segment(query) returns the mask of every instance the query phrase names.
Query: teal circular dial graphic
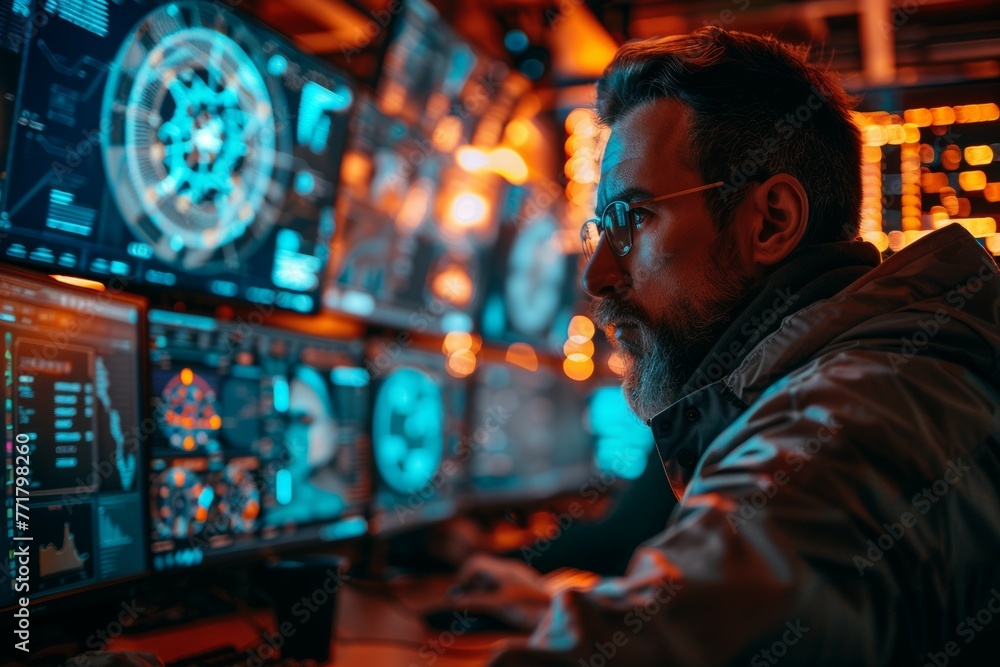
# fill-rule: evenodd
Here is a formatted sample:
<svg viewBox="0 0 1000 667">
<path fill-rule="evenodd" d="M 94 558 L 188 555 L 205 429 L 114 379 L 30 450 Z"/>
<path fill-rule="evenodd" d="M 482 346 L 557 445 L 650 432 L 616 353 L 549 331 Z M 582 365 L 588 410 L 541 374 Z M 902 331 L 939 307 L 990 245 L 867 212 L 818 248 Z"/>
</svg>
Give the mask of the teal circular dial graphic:
<svg viewBox="0 0 1000 667">
<path fill-rule="evenodd" d="M 148 14 L 126 39 L 109 74 L 102 111 L 108 133 L 103 149 L 109 182 L 125 222 L 137 238 L 149 244 L 159 260 L 189 270 L 222 270 L 252 251 L 276 221 L 290 175 L 283 164 L 287 146 L 284 128 L 274 120 L 287 117 L 283 92 L 268 84 L 262 46 L 252 31 L 231 12 L 201 1 L 165 5 Z"/>
<path fill-rule="evenodd" d="M 373 438 L 375 463 L 380 475 L 389 487 L 400 493 L 413 493 L 431 481 L 441 462 L 444 443 L 444 415 L 441 389 L 428 374 L 415 368 L 404 367 L 396 370 L 384 381 L 377 394 L 373 418 Z"/>
</svg>

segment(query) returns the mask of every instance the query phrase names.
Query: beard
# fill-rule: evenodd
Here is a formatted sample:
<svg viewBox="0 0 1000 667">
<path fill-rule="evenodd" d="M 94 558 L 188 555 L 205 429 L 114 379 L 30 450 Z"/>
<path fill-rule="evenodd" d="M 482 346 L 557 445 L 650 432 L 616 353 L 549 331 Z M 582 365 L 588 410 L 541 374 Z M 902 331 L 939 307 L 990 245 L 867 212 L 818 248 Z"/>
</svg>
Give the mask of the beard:
<svg viewBox="0 0 1000 667">
<path fill-rule="evenodd" d="M 601 328 L 621 358 L 624 368 L 621 377 L 625 399 L 637 416 L 646 422 L 681 397 L 681 390 L 737 313 L 730 312 L 748 292 L 753 280 L 738 271 L 733 248 L 726 248 L 713 258 L 704 278 L 695 288 L 678 290 L 678 297 L 671 302 L 661 319 L 653 321 L 636 306 L 616 296 L 601 297 L 592 303 L 592 317 L 597 327 Z"/>
</svg>

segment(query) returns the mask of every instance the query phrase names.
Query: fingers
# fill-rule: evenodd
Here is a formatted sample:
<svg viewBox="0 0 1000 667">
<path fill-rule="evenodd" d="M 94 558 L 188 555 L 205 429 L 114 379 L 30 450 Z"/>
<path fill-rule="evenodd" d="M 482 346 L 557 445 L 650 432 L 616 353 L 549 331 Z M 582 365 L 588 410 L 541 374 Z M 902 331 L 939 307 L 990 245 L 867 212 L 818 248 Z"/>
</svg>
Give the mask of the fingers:
<svg viewBox="0 0 1000 667">
<path fill-rule="evenodd" d="M 467 559 L 459 570 L 456 579 L 458 584 L 463 588 L 474 588 L 495 589 L 499 584 L 505 563 L 500 559 L 484 554 L 474 554 Z"/>
</svg>

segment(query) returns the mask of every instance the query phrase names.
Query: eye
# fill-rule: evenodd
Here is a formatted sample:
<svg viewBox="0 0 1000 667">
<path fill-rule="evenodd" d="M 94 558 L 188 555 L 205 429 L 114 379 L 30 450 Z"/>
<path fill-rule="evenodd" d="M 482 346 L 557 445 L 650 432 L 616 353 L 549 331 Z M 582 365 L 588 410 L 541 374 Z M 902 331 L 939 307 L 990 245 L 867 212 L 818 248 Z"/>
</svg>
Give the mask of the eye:
<svg viewBox="0 0 1000 667">
<path fill-rule="evenodd" d="M 645 222 L 651 213 L 647 209 L 641 208 L 631 209 L 633 223 L 636 229 L 640 229 L 643 222 Z"/>
</svg>

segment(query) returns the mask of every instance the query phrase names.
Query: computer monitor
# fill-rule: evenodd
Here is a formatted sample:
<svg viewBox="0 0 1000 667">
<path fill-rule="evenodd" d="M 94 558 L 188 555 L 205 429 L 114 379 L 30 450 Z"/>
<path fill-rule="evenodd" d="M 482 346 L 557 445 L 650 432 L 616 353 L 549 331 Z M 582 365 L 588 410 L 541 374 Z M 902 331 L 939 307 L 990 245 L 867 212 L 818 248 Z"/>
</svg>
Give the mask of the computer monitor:
<svg viewBox="0 0 1000 667">
<path fill-rule="evenodd" d="M 383 113 L 369 99 L 360 99 L 352 122 L 351 143 L 345 162 L 342 184 L 344 231 L 334 248 L 334 263 L 323 303 L 328 309 L 357 316 L 371 322 L 424 333 L 442 333 L 453 330 L 472 331 L 482 298 L 492 244 L 496 234 L 497 201 L 505 188 L 498 178 L 488 179 L 467 173 L 456 165 L 452 154 L 438 151 L 431 140 L 404 122 Z"/>
<path fill-rule="evenodd" d="M 534 209 L 530 196 L 519 206 L 522 213 L 502 222 L 494 258 L 485 288 L 479 328 L 485 341 L 496 344 L 519 342 L 527 343 L 543 352 L 560 352 L 567 338 L 568 326 L 572 317 L 585 308 L 578 303 L 585 297 L 579 282 L 579 253 L 565 253 L 563 245 L 564 234 L 559 222 L 550 215 L 529 216 L 528 212 Z"/>
<path fill-rule="evenodd" d="M 141 359 L 144 352 L 145 304 L 140 298 L 107 290 L 100 292 L 70 286 L 42 276 L 2 267 L 0 271 L 0 344 L 3 373 L 3 400 L 0 404 L 5 444 L 4 524 L 1 536 L 5 576 L 0 577 L 0 608 L 26 597 L 34 600 L 109 584 L 147 573 L 146 508 L 142 477 L 145 464 L 145 429 Z M 29 551 L 26 560 L 15 555 L 25 548 Z M 20 566 L 28 565 L 27 577 Z"/>
<path fill-rule="evenodd" d="M 417 348 L 412 338 L 374 340 L 369 344 L 367 365 L 373 377 L 373 403 L 371 425 L 374 468 L 376 472 L 376 487 L 372 516 L 373 532 L 384 534 L 406 530 L 454 515 L 467 468 L 461 457 L 465 411 L 465 381 L 449 376 L 445 370 L 445 358 L 442 353 Z"/>
<path fill-rule="evenodd" d="M 317 310 L 335 222 L 334 207 L 348 114 L 355 97 L 347 78 L 303 54 L 266 27 L 219 1 L 149 2 L 35 3 L 38 26 L 23 47 L 17 88 L 0 92 L 14 97 L 13 129 L 7 162 L 18 167 L 7 172 L 0 196 L 0 259 L 103 280 L 115 277 L 167 299 L 252 302 L 302 312 Z M 14 2 L 15 12 L 28 12 L 32 2 Z"/>
<path fill-rule="evenodd" d="M 412 0 L 402 4 L 402 11 L 399 18 L 393 25 L 394 33 L 383 60 L 383 66 L 379 83 L 379 105 L 382 109 L 403 120 L 409 125 L 422 128 L 424 134 L 429 136 L 436 130 L 441 119 L 453 112 L 453 105 L 460 104 L 471 75 L 490 60 L 480 58 L 469 44 L 455 33 L 430 2 L 423 0 Z M 497 93 L 495 88 L 480 97 L 476 105 L 468 104 L 468 113 L 461 114 L 460 119 L 464 122 L 468 116 L 483 114 L 487 105 L 482 103 Z"/>
<path fill-rule="evenodd" d="M 469 432 L 480 436 L 470 439 L 471 454 L 469 465 L 469 503 L 486 505 L 539 500 L 579 491 L 596 473 L 593 441 L 588 415 L 588 399 L 593 387 L 587 383 L 569 380 L 554 361 L 542 358 L 535 367 L 497 360 L 486 361 L 477 368 L 473 377 Z"/>
<path fill-rule="evenodd" d="M 235 557 L 254 557 L 280 549 L 354 537 L 367 531 L 365 511 L 370 498 L 370 455 L 368 431 L 369 382 L 360 343 L 319 338 L 240 321 L 225 323 L 205 317 L 154 310 L 150 312 L 150 375 L 153 416 L 157 424 L 149 469 L 152 566 L 158 571 L 216 563 Z"/>
</svg>

